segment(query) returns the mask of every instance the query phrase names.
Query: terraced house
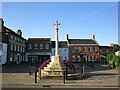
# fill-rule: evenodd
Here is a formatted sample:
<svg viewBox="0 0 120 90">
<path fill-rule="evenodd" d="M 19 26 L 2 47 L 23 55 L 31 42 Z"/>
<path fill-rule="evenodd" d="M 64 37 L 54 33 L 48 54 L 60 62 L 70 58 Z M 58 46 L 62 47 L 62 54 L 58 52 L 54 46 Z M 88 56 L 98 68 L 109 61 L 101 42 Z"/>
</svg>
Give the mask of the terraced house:
<svg viewBox="0 0 120 90">
<path fill-rule="evenodd" d="M 89 61 L 95 61 L 99 60 L 99 45 L 97 41 L 95 39 L 95 35 L 92 36 L 92 39 L 69 39 L 69 38 L 68 34 L 67 37 L 66 35 L 69 49 L 69 55 L 70 61 L 75 62 L 80 62 L 84 61 L 82 62 Z"/>
<path fill-rule="evenodd" d="M 4 27 L 4 23 L 3 19 L 0 19 L 0 32 L 2 33 L 1 36 L 2 40 L 0 40 L 0 62 L 2 62 L 2 64 L 9 63 L 15 63 L 19 64 L 21 62 L 32 62 L 37 61 L 42 62 L 48 59 L 50 59 L 52 58 L 50 57 L 55 55 L 55 41 L 51 41 L 53 40 L 50 38 L 28 38 L 28 40 L 22 37 L 22 32 L 21 30 L 17 30 L 17 32 L 15 32 L 9 28 L 5 26 Z M 70 39 L 68 35 L 66 35 L 66 41 L 59 41 L 58 43 L 59 51 L 59 55 L 62 56 L 62 60 L 69 60 L 73 62 L 91 61 L 98 61 L 100 56 L 99 55 L 99 43 L 96 41 L 95 36 L 96 35 L 92 35 L 92 39 Z"/>
<path fill-rule="evenodd" d="M 55 41 L 51 41 L 51 38 L 29 38 L 26 44 L 26 60 L 29 61 L 34 62 L 35 61 L 42 62 L 48 59 L 50 59 L 52 58 L 50 57 L 55 55 Z M 69 51 L 68 49 L 67 42 L 65 41 L 59 41 L 59 55 L 63 57 L 62 59 L 64 60 L 69 59 L 68 55 Z"/>
<path fill-rule="evenodd" d="M 26 48 L 27 46 L 26 51 L 26 60 L 28 61 L 32 61 L 32 62 L 37 60 L 38 61 L 44 61 L 50 58 L 51 54 L 51 50 L 52 46 L 51 38 L 29 38 L 26 44 Z"/>
<path fill-rule="evenodd" d="M 25 45 L 26 39 L 22 37 L 22 31 L 21 30 L 17 30 L 17 32 L 14 32 L 14 31 L 10 29 L 5 26 L 4 25 L 5 24 L 0 24 L 4 26 L 1 27 L 3 27 L 2 30 L 2 37 L 6 37 L 8 38 L 6 38 L 8 42 L 7 43 L 7 56 L 6 61 L 7 65 L 9 63 L 17 63 L 17 64 L 21 62 L 24 62 L 25 60 Z M 1 20 L 3 20 L 0 22 L 4 22 L 3 19 L 0 19 Z M 5 38 L 1 38 L 3 39 Z"/>
</svg>

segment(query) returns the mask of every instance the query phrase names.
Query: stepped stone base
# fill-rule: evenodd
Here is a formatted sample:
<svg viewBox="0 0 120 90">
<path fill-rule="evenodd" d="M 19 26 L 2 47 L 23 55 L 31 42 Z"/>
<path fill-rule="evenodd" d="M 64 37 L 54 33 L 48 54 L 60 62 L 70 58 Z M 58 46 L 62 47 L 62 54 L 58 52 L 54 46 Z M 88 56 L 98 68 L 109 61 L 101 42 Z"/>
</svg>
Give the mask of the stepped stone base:
<svg viewBox="0 0 120 90">
<path fill-rule="evenodd" d="M 57 77 L 55 76 L 63 76 L 63 71 L 65 70 L 65 66 L 62 60 L 62 56 L 52 56 L 51 58 L 51 62 L 46 66 L 48 67 L 43 67 L 45 68 L 41 70 L 41 77 L 48 77 L 46 76 L 50 77 L 51 76 L 52 77 L 53 76 Z"/>
</svg>

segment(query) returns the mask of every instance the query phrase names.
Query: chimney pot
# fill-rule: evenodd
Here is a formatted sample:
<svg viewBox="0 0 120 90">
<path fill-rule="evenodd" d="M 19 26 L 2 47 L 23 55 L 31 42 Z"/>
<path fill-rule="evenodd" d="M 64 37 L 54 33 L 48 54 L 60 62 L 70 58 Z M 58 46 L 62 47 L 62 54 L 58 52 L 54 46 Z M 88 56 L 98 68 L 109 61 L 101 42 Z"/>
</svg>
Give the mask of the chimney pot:
<svg viewBox="0 0 120 90">
<path fill-rule="evenodd" d="M 22 31 L 21 30 L 17 30 L 17 34 L 20 36 L 22 36 Z"/>
<path fill-rule="evenodd" d="M 67 33 L 66 38 L 67 41 L 69 39 L 69 35 Z"/>
<path fill-rule="evenodd" d="M 92 35 L 92 39 L 95 39 L 95 35 Z"/>
</svg>

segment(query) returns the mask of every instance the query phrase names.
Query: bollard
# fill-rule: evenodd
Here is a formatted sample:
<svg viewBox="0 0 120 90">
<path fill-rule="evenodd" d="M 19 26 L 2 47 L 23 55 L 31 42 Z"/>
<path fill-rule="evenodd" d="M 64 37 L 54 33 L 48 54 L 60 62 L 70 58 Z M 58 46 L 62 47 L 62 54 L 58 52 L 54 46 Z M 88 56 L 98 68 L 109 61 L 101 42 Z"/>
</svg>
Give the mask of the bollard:
<svg viewBox="0 0 120 90">
<path fill-rule="evenodd" d="M 65 71 L 63 71 L 63 82 L 65 85 Z"/>
<path fill-rule="evenodd" d="M 66 69 L 66 81 L 67 79 L 67 67 Z"/>
<path fill-rule="evenodd" d="M 39 79 L 41 79 L 41 68 L 39 68 Z"/>
<path fill-rule="evenodd" d="M 29 75 L 31 75 L 31 72 L 29 72 Z"/>
<path fill-rule="evenodd" d="M 82 68 L 83 70 L 82 71 L 84 76 L 84 64 Z"/>
<path fill-rule="evenodd" d="M 37 70 L 35 70 L 35 83 L 37 83 Z"/>
</svg>

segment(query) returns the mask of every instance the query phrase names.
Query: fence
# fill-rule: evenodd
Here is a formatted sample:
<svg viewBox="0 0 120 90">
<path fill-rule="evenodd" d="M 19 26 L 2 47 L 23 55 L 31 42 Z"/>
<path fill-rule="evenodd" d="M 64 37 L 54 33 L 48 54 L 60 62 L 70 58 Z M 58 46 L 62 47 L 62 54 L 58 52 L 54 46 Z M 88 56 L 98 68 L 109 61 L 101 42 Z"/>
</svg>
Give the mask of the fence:
<svg viewBox="0 0 120 90">
<path fill-rule="evenodd" d="M 70 80 L 68 78 L 72 76 L 68 75 L 71 73 L 68 73 L 68 68 L 66 68 L 63 70 L 58 72 L 62 72 L 63 74 L 62 78 L 63 82 L 64 84 L 66 80 Z M 84 66 L 82 65 L 80 65 L 80 68 L 75 68 L 77 72 L 73 73 L 70 74 L 73 76 L 76 74 L 77 76 L 77 73 L 81 73 L 81 76 L 84 76 Z M 35 83 L 37 83 L 37 75 L 39 75 L 39 79 L 42 79 L 42 75 L 41 71 L 42 69 L 40 67 L 38 71 L 36 68 L 35 73 Z M 53 72 L 53 73 L 58 71 L 52 70 L 48 72 Z M 49 77 L 53 77 L 55 76 L 51 76 Z M 39 72 L 39 74 L 36 73 Z M 79 70 L 79 71 L 78 72 L 78 70 Z"/>
</svg>

